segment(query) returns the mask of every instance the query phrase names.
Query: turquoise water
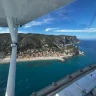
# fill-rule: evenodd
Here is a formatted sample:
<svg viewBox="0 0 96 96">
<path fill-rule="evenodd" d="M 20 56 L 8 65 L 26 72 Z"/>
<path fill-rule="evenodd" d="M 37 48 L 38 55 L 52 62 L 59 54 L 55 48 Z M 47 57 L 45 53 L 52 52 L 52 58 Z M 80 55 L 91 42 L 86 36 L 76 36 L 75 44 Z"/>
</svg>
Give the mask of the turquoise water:
<svg viewBox="0 0 96 96">
<path fill-rule="evenodd" d="M 66 76 L 68 74 L 72 74 L 70 73 L 74 72 L 79 69 L 83 68 L 88 65 L 91 64 L 92 64 L 96 63 L 95 57 L 96 59 L 96 54 L 95 50 L 96 48 L 95 43 L 96 41 L 82 41 L 82 43 L 80 45 L 80 49 L 82 49 L 85 53 L 87 55 L 83 56 L 77 56 L 66 60 L 66 62 L 62 62 L 58 60 L 52 60 L 40 61 L 24 62 L 17 64 L 17 67 L 16 72 L 17 70 L 16 79 L 16 87 L 15 96 L 30 96 L 32 92 L 35 92 L 47 86 L 53 82 L 53 81 L 57 81 L 62 78 Z M 0 67 L 0 96 L 4 96 L 6 86 L 8 71 L 9 65 L 7 64 L 1 64 Z"/>
</svg>

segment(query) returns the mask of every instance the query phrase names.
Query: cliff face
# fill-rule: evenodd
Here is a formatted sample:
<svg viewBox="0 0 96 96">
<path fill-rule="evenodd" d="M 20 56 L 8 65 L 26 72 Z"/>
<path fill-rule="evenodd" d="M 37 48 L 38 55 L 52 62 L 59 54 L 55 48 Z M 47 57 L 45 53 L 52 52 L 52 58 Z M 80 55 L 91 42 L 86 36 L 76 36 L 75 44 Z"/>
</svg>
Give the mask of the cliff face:
<svg viewBox="0 0 96 96">
<path fill-rule="evenodd" d="M 19 41 L 18 52 L 24 51 L 28 49 L 43 49 L 45 48 L 46 50 L 46 46 L 48 48 L 53 48 L 53 46 L 56 50 L 60 50 L 61 47 L 61 49 L 65 46 L 63 45 L 70 44 L 74 44 L 80 41 L 75 37 L 77 36 L 67 36 L 59 35 L 61 36 L 48 35 L 34 34 L 21 34 L 20 32 L 18 40 Z M 0 53 L 2 57 L 2 54 L 6 54 L 10 53 L 11 49 L 10 45 L 11 43 L 10 34 L 6 33 L 7 34 L 0 34 Z"/>
</svg>

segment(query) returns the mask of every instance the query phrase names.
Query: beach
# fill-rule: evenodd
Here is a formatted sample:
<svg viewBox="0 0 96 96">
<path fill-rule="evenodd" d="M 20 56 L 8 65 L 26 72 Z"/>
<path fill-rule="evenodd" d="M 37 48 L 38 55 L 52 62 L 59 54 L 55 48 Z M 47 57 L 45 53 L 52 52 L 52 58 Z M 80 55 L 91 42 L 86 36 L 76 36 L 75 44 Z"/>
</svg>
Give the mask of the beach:
<svg viewBox="0 0 96 96">
<path fill-rule="evenodd" d="M 60 56 L 56 57 L 38 57 L 26 58 L 17 58 L 17 60 L 15 61 L 20 62 L 28 61 L 41 60 L 59 60 L 64 61 L 64 56 Z M 10 62 L 10 58 L 3 58 L 5 59 L 0 59 L 0 64 L 1 64 L 5 63 L 3 64 L 8 63 Z"/>
</svg>

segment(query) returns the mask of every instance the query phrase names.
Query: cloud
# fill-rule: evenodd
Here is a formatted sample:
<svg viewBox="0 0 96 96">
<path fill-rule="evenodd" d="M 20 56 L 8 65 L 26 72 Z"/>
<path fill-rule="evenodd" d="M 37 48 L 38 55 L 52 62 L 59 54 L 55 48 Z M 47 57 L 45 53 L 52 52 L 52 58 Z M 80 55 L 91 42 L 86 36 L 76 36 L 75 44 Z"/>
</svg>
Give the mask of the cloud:
<svg viewBox="0 0 96 96">
<path fill-rule="evenodd" d="M 2 31 L 0 28 L 0 33 L 10 33 L 10 32 L 8 28 L 4 29 L 2 27 Z M 26 31 L 18 31 L 18 33 L 29 33 Z"/>
<path fill-rule="evenodd" d="M 0 27 L 0 30 L 2 30 L 4 29 Z"/>
<path fill-rule="evenodd" d="M 96 28 L 89 28 L 91 29 L 86 28 L 82 30 L 73 30 L 67 29 L 69 30 L 65 29 L 55 30 L 55 32 L 96 32 Z"/>
<path fill-rule="evenodd" d="M 54 18 L 48 17 L 49 18 L 44 18 L 38 21 L 33 21 L 25 25 L 24 28 L 28 28 L 34 26 L 38 26 L 46 24 L 48 24 L 53 23 L 51 22 L 55 19 Z"/>
<path fill-rule="evenodd" d="M 50 31 L 58 29 L 56 28 L 46 28 L 45 31 L 47 32 Z"/>
<path fill-rule="evenodd" d="M 9 29 L 4 29 L 6 28 L 2 29 L 4 28 L 0 29 L 0 33 L 9 33 Z"/>
<path fill-rule="evenodd" d="M 63 32 L 61 33 L 66 32 L 96 32 L 96 28 L 92 28 L 88 29 L 90 28 L 80 29 L 82 30 L 78 29 L 79 30 L 71 29 L 66 29 L 54 28 L 46 28 L 45 30 L 46 32 L 50 31 L 57 32 Z"/>
<path fill-rule="evenodd" d="M 56 16 L 58 16 L 59 17 L 59 19 L 62 19 L 62 20 L 67 20 L 67 21 L 70 21 L 70 14 L 73 12 L 72 8 L 70 6 L 67 6 L 65 7 L 65 6 L 59 9 L 60 9 L 55 11 Z M 61 18 L 60 18 L 61 17 Z"/>
</svg>

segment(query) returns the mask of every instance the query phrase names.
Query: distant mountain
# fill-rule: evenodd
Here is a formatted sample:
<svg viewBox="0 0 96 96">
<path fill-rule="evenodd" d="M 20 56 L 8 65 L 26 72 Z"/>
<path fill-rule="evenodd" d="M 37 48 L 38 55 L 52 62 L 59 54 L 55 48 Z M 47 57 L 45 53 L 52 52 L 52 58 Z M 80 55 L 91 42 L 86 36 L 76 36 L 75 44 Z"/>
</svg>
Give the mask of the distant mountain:
<svg viewBox="0 0 96 96">
<path fill-rule="evenodd" d="M 28 49 L 38 49 L 42 48 L 46 46 L 49 48 L 55 47 L 56 48 L 59 50 L 60 47 L 62 49 L 63 46 L 67 44 L 73 44 L 79 42 L 79 40 L 75 37 L 77 36 L 66 36 L 62 35 L 58 36 L 53 35 L 49 35 L 35 34 L 30 34 L 32 33 L 28 34 L 24 34 L 20 33 L 18 39 L 18 43 L 19 41 L 18 46 L 18 52 L 27 50 Z M 11 49 L 11 39 L 10 34 L 6 33 L 7 34 L 0 34 L 0 54 L 6 54 L 10 53 Z"/>
</svg>

